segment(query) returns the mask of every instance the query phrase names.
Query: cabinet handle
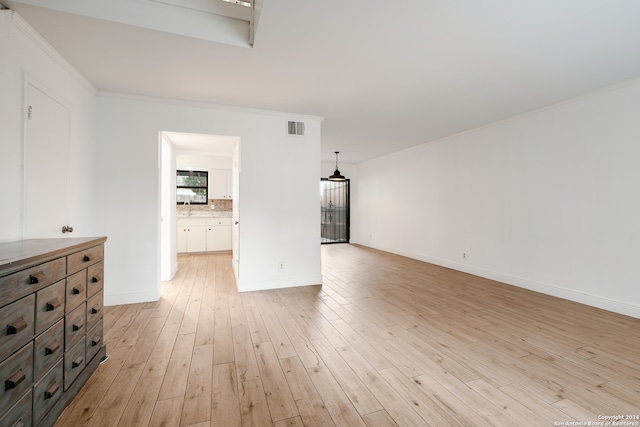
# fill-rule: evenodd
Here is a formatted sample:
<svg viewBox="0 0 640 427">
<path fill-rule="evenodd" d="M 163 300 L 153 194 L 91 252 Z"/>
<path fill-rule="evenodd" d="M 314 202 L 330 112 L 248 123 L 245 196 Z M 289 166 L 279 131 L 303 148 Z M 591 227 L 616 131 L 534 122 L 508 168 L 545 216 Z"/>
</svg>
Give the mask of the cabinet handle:
<svg viewBox="0 0 640 427">
<path fill-rule="evenodd" d="M 89 262 L 91 259 L 88 255 L 84 255 L 82 260 L 85 262 Z"/>
<path fill-rule="evenodd" d="M 50 355 L 57 351 L 60 347 L 60 345 L 58 342 L 54 342 L 45 348 L 45 355 Z"/>
<path fill-rule="evenodd" d="M 100 281 L 101 280 L 101 276 L 100 275 L 96 275 L 91 278 L 91 282 L 94 283 L 96 283 Z"/>
<path fill-rule="evenodd" d="M 44 400 L 52 398 L 59 390 L 59 386 L 58 384 L 54 384 L 46 390 L 44 394 Z"/>
<path fill-rule="evenodd" d="M 74 287 L 73 289 L 72 287 L 72 291 L 71 294 L 76 295 L 80 294 L 82 292 L 79 289 Z"/>
<path fill-rule="evenodd" d="M 20 383 L 26 379 L 26 377 L 21 368 L 20 370 L 10 377 L 9 379 L 5 380 L 5 391 L 16 388 Z"/>
<path fill-rule="evenodd" d="M 75 368 L 80 366 L 83 362 L 83 357 L 80 356 L 72 362 L 72 368 Z"/>
<path fill-rule="evenodd" d="M 62 227 L 62 232 L 63 234 L 69 232 L 69 233 L 73 232 L 73 227 L 69 226 L 66 226 L 66 225 Z"/>
<path fill-rule="evenodd" d="M 13 335 L 18 333 L 27 328 L 27 322 L 21 317 L 13 322 L 13 323 L 8 324 L 6 327 L 6 331 L 7 335 Z"/>
<path fill-rule="evenodd" d="M 93 307 L 90 312 L 92 314 L 96 314 L 100 312 L 100 308 L 98 305 L 97 307 Z"/>
<path fill-rule="evenodd" d="M 46 311 L 53 311 L 61 306 L 61 302 L 60 301 L 57 297 L 52 300 L 46 303 Z"/>
<path fill-rule="evenodd" d="M 91 340 L 91 346 L 96 346 L 100 344 L 102 338 L 96 337 Z"/>
<path fill-rule="evenodd" d="M 82 323 L 78 324 L 73 324 L 72 327 L 72 331 L 77 331 L 81 330 L 84 326 L 84 324 Z"/>
<path fill-rule="evenodd" d="M 29 275 L 29 284 L 38 284 L 39 282 L 39 281 L 38 277 L 33 275 Z"/>
</svg>

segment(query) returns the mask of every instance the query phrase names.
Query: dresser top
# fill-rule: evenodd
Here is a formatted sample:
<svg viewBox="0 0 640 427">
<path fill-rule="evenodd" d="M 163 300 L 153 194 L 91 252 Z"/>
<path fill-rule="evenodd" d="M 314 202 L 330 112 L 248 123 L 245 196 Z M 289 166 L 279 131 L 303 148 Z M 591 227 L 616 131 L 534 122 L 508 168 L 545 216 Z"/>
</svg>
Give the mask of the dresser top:
<svg viewBox="0 0 640 427">
<path fill-rule="evenodd" d="M 0 276 L 34 265 L 48 261 L 52 259 L 67 255 L 83 249 L 98 245 L 106 241 L 107 237 L 82 237 L 80 238 L 62 238 L 40 239 L 30 239 L 4 243 L 0 243 Z"/>
</svg>

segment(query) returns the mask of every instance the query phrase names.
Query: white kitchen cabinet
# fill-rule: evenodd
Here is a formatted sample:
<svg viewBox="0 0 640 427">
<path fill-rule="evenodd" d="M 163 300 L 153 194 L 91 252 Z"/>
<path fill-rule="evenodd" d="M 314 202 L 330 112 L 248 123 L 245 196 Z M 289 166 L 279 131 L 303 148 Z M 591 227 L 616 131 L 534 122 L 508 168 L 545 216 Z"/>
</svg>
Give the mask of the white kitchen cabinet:
<svg viewBox="0 0 640 427">
<path fill-rule="evenodd" d="M 232 200 L 232 171 L 227 169 L 212 169 L 210 178 L 211 184 L 211 189 L 209 197 L 211 199 L 225 199 Z"/>
<path fill-rule="evenodd" d="M 227 217 L 223 218 L 211 218 L 202 217 L 198 218 L 179 218 L 177 224 L 177 249 L 178 253 L 186 253 L 216 251 L 226 251 L 231 250 L 231 244 L 232 240 L 231 227 L 232 219 Z"/>
<path fill-rule="evenodd" d="M 206 219 L 202 218 L 190 218 L 186 219 L 178 219 L 177 236 L 177 250 L 179 253 L 200 252 L 205 252 L 207 249 L 206 245 L 207 241 L 206 234 L 207 230 Z"/>
<path fill-rule="evenodd" d="M 227 251 L 231 250 L 232 246 L 231 218 L 212 218 L 207 220 L 207 234 L 206 236 L 207 242 L 206 241 L 207 251 Z"/>
</svg>

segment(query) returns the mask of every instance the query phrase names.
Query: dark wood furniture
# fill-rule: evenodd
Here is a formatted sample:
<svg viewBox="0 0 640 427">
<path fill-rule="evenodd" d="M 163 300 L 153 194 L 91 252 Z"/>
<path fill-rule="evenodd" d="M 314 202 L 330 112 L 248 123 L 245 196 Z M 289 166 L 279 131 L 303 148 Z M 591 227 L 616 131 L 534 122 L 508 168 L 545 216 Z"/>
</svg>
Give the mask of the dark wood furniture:
<svg viewBox="0 0 640 427">
<path fill-rule="evenodd" d="M 51 426 L 106 356 L 106 349 L 103 343 L 103 277 L 105 237 L 86 238 L 34 239 L 0 244 L 0 426 Z"/>
</svg>

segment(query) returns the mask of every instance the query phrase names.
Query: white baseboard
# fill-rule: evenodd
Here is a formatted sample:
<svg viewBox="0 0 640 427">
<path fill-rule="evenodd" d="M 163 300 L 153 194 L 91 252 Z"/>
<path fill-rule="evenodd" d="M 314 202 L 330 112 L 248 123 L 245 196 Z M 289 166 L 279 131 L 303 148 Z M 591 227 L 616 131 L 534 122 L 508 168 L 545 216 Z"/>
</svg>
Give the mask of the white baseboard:
<svg viewBox="0 0 640 427">
<path fill-rule="evenodd" d="M 157 301 L 160 297 L 156 293 L 148 292 L 136 292 L 138 293 L 115 294 L 111 294 L 105 293 L 104 298 L 104 305 L 106 306 L 119 305 L 141 303 L 148 302 L 153 302 Z"/>
<path fill-rule="evenodd" d="M 577 291 L 550 284 L 535 281 L 458 262 L 396 249 L 382 246 L 362 243 L 363 242 L 352 241 L 352 243 L 426 262 L 459 271 L 537 292 L 569 300 L 575 302 L 617 313 L 637 318 L 640 318 L 640 306 Z"/>
<path fill-rule="evenodd" d="M 277 289 L 293 287 L 316 285 L 322 284 L 322 274 L 314 275 L 290 277 L 285 279 L 267 280 L 262 281 L 260 280 L 242 280 L 242 278 L 237 282 L 239 292 L 245 292 L 262 290 Z"/>
</svg>

